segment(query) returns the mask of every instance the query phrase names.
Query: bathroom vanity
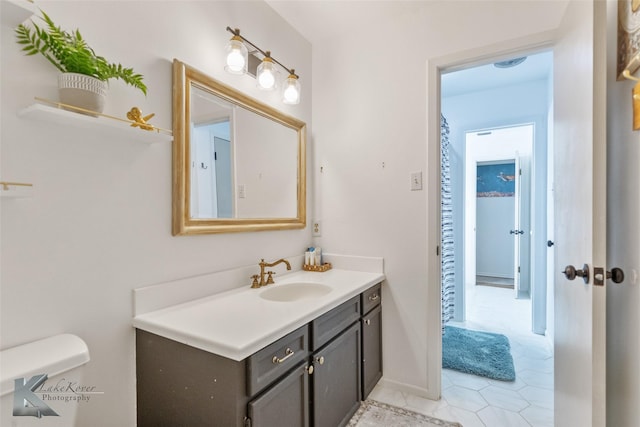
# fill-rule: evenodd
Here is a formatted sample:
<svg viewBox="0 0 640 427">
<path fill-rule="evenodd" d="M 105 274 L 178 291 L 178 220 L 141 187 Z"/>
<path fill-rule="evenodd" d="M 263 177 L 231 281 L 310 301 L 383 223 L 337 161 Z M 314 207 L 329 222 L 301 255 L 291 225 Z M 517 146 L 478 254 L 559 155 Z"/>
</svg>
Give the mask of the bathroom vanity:
<svg viewBox="0 0 640 427">
<path fill-rule="evenodd" d="M 334 270 L 326 273 L 295 272 L 279 283 L 260 289 L 240 289 L 139 316 L 134 319 L 136 330 L 137 402 L 138 426 L 291 426 L 337 427 L 345 425 L 382 376 L 381 315 L 381 274 Z M 243 304 L 229 309 L 234 302 Z M 221 314 L 214 311 L 225 307 Z"/>
</svg>

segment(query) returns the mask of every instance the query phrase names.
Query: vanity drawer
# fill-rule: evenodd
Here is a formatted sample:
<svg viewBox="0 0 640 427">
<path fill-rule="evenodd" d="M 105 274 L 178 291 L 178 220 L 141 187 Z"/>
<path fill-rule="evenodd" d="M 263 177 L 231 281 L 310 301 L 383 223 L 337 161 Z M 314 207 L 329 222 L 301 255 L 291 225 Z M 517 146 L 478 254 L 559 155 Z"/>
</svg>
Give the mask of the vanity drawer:
<svg viewBox="0 0 640 427">
<path fill-rule="evenodd" d="M 301 361 L 305 360 L 309 353 L 309 339 L 308 324 L 304 326 L 262 349 L 247 358 L 247 395 L 252 396 L 277 379 L 294 367 Z"/>
<path fill-rule="evenodd" d="M 360 295 L 354 297 L 311 322 L 311 350 L 317 350 L 360 318 Z"/>
<path fill-rule="evenodd" d="M 363 315 L 367 313 L 376 306 L 380 304 L 381 300 L 381 283 L 380 283 L 365 291 L 361 294 L 362 300 L 362 313 Z"/>
</svg>

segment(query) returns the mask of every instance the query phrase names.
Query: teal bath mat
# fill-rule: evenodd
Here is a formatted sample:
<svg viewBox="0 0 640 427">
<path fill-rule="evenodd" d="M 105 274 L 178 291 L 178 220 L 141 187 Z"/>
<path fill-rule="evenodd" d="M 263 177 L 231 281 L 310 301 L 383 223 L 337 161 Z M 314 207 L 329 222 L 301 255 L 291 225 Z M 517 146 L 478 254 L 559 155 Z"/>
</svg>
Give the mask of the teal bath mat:
<svg viewBox="0 0 640 427">
<path fill-rule="evenodd" d="M 443 368 L 451 369 L 466 373 L 469 373 L 493 379 L 505 381 L 515 381 L 515 371 L 508 338 L 500 334 L 469 330 L 445 325 L 445 332 L 443 336 Z"/>
</svg>

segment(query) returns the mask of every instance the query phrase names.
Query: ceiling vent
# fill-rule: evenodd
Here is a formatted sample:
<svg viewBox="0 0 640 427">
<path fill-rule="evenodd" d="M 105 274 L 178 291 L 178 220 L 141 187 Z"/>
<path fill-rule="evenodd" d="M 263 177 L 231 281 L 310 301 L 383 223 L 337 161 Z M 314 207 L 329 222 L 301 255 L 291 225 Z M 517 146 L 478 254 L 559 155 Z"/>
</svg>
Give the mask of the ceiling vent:
<svg viewBox="0 0 640 427">
<path fill-rule="evenodd" d="M 508 60 L 507 60 L 494 63 L 494 66 L 498 68 L 509 68 L 514 67 L 524 62 L 527 58 L 528 57 L 521 57 Z"/>
</svg>

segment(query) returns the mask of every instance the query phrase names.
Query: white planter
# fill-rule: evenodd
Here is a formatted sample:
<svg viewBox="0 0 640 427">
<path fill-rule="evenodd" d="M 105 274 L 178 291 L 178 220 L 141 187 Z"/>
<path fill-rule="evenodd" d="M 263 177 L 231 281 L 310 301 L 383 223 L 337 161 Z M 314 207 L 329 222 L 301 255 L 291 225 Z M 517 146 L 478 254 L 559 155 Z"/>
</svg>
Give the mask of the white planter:
<svg viewBox="0 0 640 427">
<path fill-rule="evenodd" d="M 108 87 L 108 83 L 93 77 L 81 74 L 73 73 L 63 73 L 58 76 L 59 95 L 61 103 L 100 113 L 103 111 Z M 81 112 L 77 110 L 72 111 Z"/>
</svg>

